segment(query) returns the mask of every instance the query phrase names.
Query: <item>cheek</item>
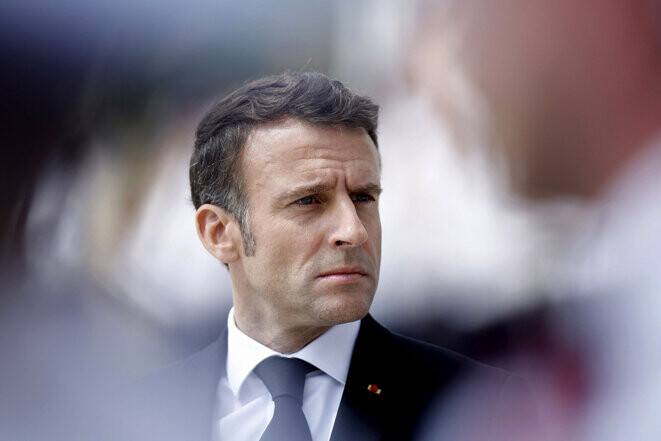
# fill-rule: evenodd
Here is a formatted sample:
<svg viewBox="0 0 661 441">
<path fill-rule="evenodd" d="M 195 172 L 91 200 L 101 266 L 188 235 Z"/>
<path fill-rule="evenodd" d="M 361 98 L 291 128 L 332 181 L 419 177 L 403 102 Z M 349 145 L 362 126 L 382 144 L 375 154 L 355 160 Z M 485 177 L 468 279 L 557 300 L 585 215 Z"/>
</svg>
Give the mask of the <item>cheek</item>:
<svg viewBox="0 0 661 441">
<path fill-rule="evenodd" d="M 380 265 L 381 249 L 381 229 L 379 224 L 378 232 L 376 233 L 374 238 L 372 242 L 373 244 L 376 263 L 377 267 L 381 266 Z"/>
<path fill-rule="evenodd" d="M 319 249 L 320 244 L 323 240 L 323 235 L 317 234 L 317 230 L 310 228 L 302 228 L 298 226 L 279 228 L 270 232 L 270 235 L 257 244 L 257 251 L 259 252 L 262 245 L 263 259 L 270 263 L 272 267 L 284 272 L 288 272 L 291 275 L 297 275 L 307 262 L 313 260 Z"/>
<path fill-rule="evenodd" d="M 369 241 L 371 242 L 378 252 L 380 251 L 381 241 L 381 226 L 380 217 L 378 211 L 370 216 L 365 218 L 364 225 L 368 232 Z"/>
</svg>

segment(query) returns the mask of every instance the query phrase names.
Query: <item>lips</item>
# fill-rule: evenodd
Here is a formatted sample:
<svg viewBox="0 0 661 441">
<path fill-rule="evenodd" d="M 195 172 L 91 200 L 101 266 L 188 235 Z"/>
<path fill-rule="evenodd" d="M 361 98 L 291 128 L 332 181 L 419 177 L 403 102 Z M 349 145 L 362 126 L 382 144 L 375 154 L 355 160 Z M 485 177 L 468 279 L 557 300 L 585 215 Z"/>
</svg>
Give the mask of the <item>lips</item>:
<svg viewBox="0 0 661 441">
<path fill-rule="evenodd" d="M 342 267 L 327 271 L 317 276 L 318 279 L 340 282 L 351 282 L 359 280 L 364 277 L 368 276 L 368 272 L 362 267 L 358 266 L 353 266 L 351 267 Z"/>
</svg>

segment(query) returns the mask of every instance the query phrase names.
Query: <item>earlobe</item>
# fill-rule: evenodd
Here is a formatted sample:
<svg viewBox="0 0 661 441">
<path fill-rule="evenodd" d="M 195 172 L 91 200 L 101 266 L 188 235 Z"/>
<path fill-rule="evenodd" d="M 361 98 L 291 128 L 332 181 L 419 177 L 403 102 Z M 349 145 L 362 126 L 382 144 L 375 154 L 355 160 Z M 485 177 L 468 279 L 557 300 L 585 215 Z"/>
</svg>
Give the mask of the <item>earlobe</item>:
<svg viewBox="0 0 661 441">
<path fill-rule="evenodd" d="M 210 204 L 204 204 L 198 208 L 195 218 L 198 236 L 206 249 L 220 261 L 227 264 L 238 260 L 239 257 L 236 234 L 238 229 L 235 218 L 224 209 L 218 206 Z"/>
</svg>

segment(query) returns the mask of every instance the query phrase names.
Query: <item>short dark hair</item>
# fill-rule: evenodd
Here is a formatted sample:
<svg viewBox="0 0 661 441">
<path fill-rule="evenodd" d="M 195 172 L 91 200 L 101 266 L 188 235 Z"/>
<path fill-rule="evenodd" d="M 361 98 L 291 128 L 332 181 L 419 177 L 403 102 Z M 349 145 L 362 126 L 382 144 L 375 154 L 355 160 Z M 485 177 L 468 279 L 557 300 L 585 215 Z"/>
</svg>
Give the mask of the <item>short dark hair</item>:
<svg viewBox="0 0 661 441">
<path fill-rule="evenodd" d="M 254 243 L 248 221 L 248 204 L 242 190 L 241 154 L 247 138 L 259 124 L 289 117 L 293 117 L 312 124 L 335 125 L 354 128 L 363 128 L 377 147 L 378 106 L 369 97 L 356 95 L 339 81 L 330 79 L 321 73 L 309 72 L 286 72 L 281 74 L 262 78 L 247 83 L 223 98 L 206 114 L 198 126 L 189 171 L 192 201 L 196 209 L 206 203 L 220 206 L 229 212 L 237 219 L 243 236 L 244 246 L 248 255 L 254 252 Z"/>
</svg>

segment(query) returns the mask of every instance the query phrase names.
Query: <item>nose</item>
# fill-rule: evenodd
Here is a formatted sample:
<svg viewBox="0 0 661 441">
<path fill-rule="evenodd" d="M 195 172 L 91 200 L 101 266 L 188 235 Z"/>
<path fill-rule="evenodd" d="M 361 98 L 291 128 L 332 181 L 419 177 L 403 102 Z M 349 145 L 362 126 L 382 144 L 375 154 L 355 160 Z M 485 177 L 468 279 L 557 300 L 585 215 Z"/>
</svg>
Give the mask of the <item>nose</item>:
<svg viewBox="0 0 661 441">
<path fill-rule="evenodd" d="M 356 207 L 349 196 L 345 200 L 339 201 L 333 215 L 333 227 L 329 236 L 329 240 L 331 247 L 335 248 L 344 247 L 358 247 L 364 244 L 368 238 L 368 233 L 357 212 Z"/>
</svg>

